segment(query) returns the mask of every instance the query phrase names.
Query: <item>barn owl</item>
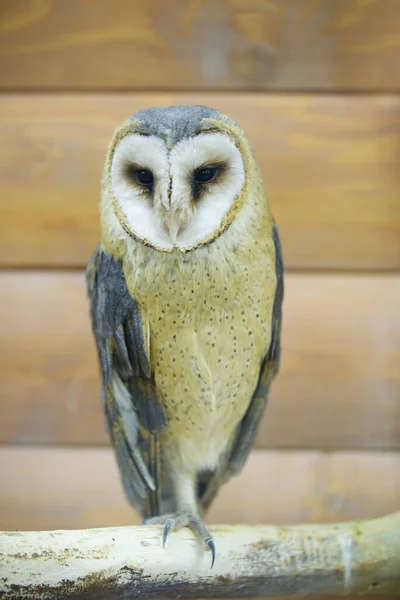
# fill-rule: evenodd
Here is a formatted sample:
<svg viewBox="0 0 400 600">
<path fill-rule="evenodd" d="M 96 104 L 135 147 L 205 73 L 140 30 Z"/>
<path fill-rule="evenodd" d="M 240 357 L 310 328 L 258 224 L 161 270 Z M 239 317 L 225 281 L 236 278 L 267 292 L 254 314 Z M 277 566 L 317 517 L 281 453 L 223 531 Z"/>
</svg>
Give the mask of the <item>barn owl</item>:
<svg viewBox="0 0 400 600">
<path fill-rule="evenodd" d="M 278 231 L 268 206 L 260 173 L 245 135 L 238 124 L 218 111 L 200 106 L 169 106 L 139 111 L 116 131 L 110 143 L 103 173 L 101 203 L 101 240 L 86 270 L 93 328 L 100 363 L 102 399 L 107 424 L 127 498 L 148 523 L 163 524 L 162 537 L 164 545 L 170 530 L 188 526 L 211 554 L 212 565 L 215 558 L 215 543 L 202 518 L 223 483 L 240 471 L 251 450 L 266 403 L 269 387 L 278 370 L 280 354 L 281 308 L 283 296 L 283 265 Z"/>
</svg>

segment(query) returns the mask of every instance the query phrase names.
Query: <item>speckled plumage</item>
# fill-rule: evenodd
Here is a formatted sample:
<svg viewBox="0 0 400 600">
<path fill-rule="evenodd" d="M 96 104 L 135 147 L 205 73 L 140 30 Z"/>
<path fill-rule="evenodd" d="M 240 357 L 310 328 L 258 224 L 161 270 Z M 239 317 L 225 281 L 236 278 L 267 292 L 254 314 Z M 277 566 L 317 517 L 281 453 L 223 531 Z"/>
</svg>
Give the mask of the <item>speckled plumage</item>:
<svg viewBox="0 0 400 600">
<path fill-rule="evenodd" d="M 268 206 L 261 177 L 244 135 L 237 124 L 215 111 L 201 107 L 175 107 L 140 112 L 117 131 L 110 145 L 103 181 L 102 208 L 102 245 L 99 251 L 111 256 L 123 269 L 127 290 L 139 308 L 144 347 L 150 362 L 152 383 L 161 410 L 166 416 L 166 426 L 149 437 L 139 426 L 139 447 L 149 465 L 149 438 L 156 435 L 159 455 L 155 476 L 159 495 L 159 511 L 163 512 L 183 503 L 201 511 L 201 495 L 212 487 L 211 500 L 220 485 L 236 469 L 228 464 L 237 445 L 244 461 L 249 448 L 240 448 L 240 437 L 252 400 L 262 398 L 257 414 L 258 421 L 264 407 L 268 387 L 277 370 L 279 359 L 279 342 L 282 289 L 277 297 L 277 282 L 282 288 L 282 273 L 275 270 L 281 265 L 279 240 Z M 192 248 L 160 251 L 131 232 L 114 197 L 109 175 L 114 150 L 122 138 L 133 131 L 165 137 L 170 148 L 181 139 L 205 131 L 216 131 L 230 137 L 242 153 L 246 181 L 217 230 Z M 149 504 L 133 501 L 146 516 Z M 254 439 L 257 422 L 248 440 Z M 120 465 L 123 479 L 129 476 Z M 260 383 L 265 365 L 262 393 Z M 271 351 L 273 335 L 276 343 Z"/>
<path fill-rule="evenodd" d="M 275 257 L 271 231 L 271 221 L 266 214 L 252 222 L 244 239 L 226 256 L 217 239 L 213 244 L 184 256 L 158 255 L 148 248 L 136 248 L 124 267 L 128 288 L 141 307 L 142 319 L 147 322 L 150 330 L 150 356 L 157 387 L 161 391 L 160 398 L 168 413 L 169 428 L 161 434 L 163 450 L 173 461 L 192 462 L 195 467 L 215 467 L 218 455 L 229 444 L 235 429 L 245 412 L 257 383 L 261 363 L 268 349 L 271 335 L 272 312 L 276 282 L 275 269 Z M 145 272 L 151 273 L 151 277 L 144 277 Z"/>
</svg>

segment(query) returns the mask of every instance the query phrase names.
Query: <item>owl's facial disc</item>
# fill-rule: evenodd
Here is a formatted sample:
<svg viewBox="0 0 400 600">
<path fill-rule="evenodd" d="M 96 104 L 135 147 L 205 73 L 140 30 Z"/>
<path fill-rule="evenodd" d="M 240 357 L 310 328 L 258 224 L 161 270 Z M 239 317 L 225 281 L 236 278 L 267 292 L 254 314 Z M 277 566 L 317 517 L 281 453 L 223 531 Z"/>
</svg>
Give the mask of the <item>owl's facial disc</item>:
<svg viewBox="0 0 400 600">
<path fill-rule="evenodd" d="M 242 188 L 245 180 L 244 167 L 240 152 L 228 135 L 220 133 L 201 133 L 196 136 L 182 139 L 170 151 L 163 140 L 155 136 L 132 134 L 125 136 L 115 149 L 111 166 L 111 182 L 114 201 L 118 208 L 117 213 L 124 227 L 138 239 L 160 250 L 171 250 L 175 247 L 185 250 L 201 245 L 206 239 L 217 237 L 222 233 L 221 224 Z"/>
</svg>

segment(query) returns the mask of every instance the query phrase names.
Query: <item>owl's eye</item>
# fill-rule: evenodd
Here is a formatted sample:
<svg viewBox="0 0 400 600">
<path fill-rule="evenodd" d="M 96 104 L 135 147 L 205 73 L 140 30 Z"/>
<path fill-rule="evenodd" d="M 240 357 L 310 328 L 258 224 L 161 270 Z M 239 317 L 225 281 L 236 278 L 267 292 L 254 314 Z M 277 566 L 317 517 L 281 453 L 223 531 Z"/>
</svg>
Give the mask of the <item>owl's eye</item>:
<svg viewBox="0 0 400 600">
<path fill-rule="evenodd" d="M 195 171 L 195 182 L 198 183 L 208 183 L 215 179 L 216 175 L 217 175 L 218 169 L 215 167 L 206 167 L 204 168 L 200 168 Z"/>
<path fill-rule="evenodd" d="M 138 183 L 143 186 L 147 187 L 151 187 L 153 185 L 154 181 L 154 177 L 151 171 L 147 169 L 137 169 L 135 172 L 135 176 Z"/>
</svg>

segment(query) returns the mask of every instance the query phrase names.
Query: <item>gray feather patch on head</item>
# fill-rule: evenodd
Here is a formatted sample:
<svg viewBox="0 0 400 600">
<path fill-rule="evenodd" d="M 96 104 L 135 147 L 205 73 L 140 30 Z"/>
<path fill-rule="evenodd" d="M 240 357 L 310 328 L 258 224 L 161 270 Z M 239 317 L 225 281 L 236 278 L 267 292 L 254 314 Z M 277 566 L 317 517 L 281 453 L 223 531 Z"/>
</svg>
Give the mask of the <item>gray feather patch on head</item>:
<svg viewBox="0 0 400 600">
<path fill-rule="evenodd" d="M 201 128 L 201 121 L 206 118 L 221 119 L 222 115 L 219 111 L 206 107 L 198 105 L 174 105 L 176 106 L 158 107 L 142 110 L 134 114 L 131 119 L 140 122 L 140 125 L 144 132 L 164 139 L 168 145 L 173 145 L 182 139 L 196 134 Z"/>
</svg>

